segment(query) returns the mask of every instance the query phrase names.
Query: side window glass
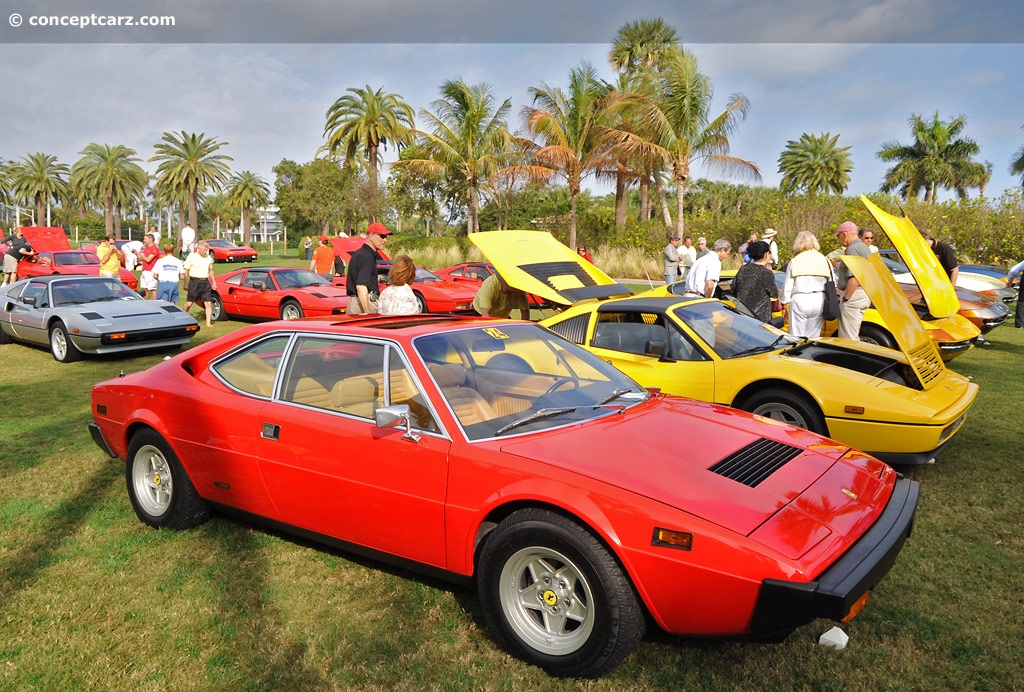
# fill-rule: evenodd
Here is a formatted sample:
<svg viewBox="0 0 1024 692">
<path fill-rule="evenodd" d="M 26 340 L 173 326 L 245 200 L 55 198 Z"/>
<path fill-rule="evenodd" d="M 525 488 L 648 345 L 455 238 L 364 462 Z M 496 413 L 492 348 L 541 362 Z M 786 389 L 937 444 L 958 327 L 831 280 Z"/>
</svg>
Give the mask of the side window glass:
<svg viewBox="0 0 1024 692">
<path fill-rule="evenodd" d="M 375 409 L 383 405 L 384 361 L 384 349 L 382 345 L 312 336 L 298 338 L 284 377 L 282 392 L 282 400 L 312 407 L 372 419 Z"/>
<path fill-rule="evenodd" d="M 244 392 L 262 397 L 270 397 L 273 391 L 274 382 L 281 359 L 289 340 L 289 336 L 278 336 L 260 342 L 214 365 L 213 370 L 229 385 Z"/>
<path fill-rule="evenodd" d="M 389 376 L 388 405 L 408 405 L 410 409 L 410 415 L 412 426 L 419 429 L 434 432 L 440 432 L 439 427 L 430 411 L 422 394 L 417 387 L 407 367 L 396 349 L 390 349 L 389 364 Z"/>
<path fill-rule="evenodd" d="M 46 289 L 46 285 L 42 283 L 32 282 L 27 286 L 22 295 L 22 300 L 30 298 L 34 298 L 36 307 L 42 307 L 45 302 Z"/>
<path fill-rule="evenodd" d="M 265 287 L 268 285 L 268 274 L 265 272 L 256 272 L 250 271 L 245 274 L 244 286 L 249 287 L 255 287 L 257 283 Z"/>
</svg>

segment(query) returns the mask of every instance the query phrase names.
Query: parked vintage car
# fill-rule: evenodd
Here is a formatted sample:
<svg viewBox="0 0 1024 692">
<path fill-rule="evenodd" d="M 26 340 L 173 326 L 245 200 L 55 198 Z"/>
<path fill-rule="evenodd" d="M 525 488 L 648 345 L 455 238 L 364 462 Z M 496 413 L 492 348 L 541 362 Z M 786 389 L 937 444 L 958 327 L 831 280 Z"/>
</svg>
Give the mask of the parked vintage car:
<svg viewBox="0 0 1024 692">
<path fill-rule="evenodd" d="M 471 234 L 470 240 L 490 259 L 511 285 L 572 306 L 540 324 L 608 361 L 645 386 L 749 411 L 824 434 L 895 464 L 921 464 L 933 460 L 963 424 L 977 394 L 978 386 L 946 367 L 898 285 L 878 259 L 851 265 L 896 337 L 901 352 L 847 339 L 827 338 L 811 340 L 795 337 L 743 314 L 718 300 L 668 294 L 663 287 L 635 297 L 623 297 L 623 288 L 545 232 L 503 231 Z"/>
<path fill-rule="evenodd" d="M 34 258 L 20 262 L 18 269 L 18 278 L 56 274 L 78 274 L 99 276 L 100 262 L 95 253 L 95 245 L 90 249 L 72 250 L 63 228 L 55 227 L 23 227 L 23 232 L 26 239 L 39 254 Z M 139 281 L 137 276 L 123 266 L 119 270 L 119 279 L 132 290 L 138 290 Z"/>
<path fill-rule="evenodd" d="M 197 321 L 174 304 L 164 301 L 146 300 L 112 277 L 50 275 L 19 280 L 0 291 L 0 341 L 14 340 L 49 347 L 54 359 L 60 362 L 74 362 L 84 354 L 105 354 L 181 347 L 200 330 Z"/>
<path fill-rule="evenodd" d="M 912 527 L 920 487 L 873 457 L 799 428 L 724 407 L 649 392 L 599 358 L 532 323 L 452 316 L 416 315 L 305 319 L 248 326 L 144 370 L 94 386 L 92 437 L 109 456 L 124 460 L 128 497 L 140 520 L 149 525 L 183 530 L 205 522 L 214 508 L 343 549 L 476 586 L 492 633 L 510 652 L 557 675 L 599 676 L 613 669 L 640 641 L 648 619 L 671 633 L 714 636 L 744 634 L 779 637 L 818 617 L 840 620 L 854 616 L 896 559 Z"/>
<path fill-rule="evenodd" d="M 1016 291 L 1007 285 L 1004 274 L 1002 278 L 989 276 L 983 273 L 968 271 L 961 267 L 954 288 L 970 290 L 1006 302 L 1012 302 L 1016 297 Z M 886 259 L 887 264 L 899 283 L 912 284 L 916 285 L 916 280 L 913 274 L 896 249 L 883 249 L 878 252 Z"/>
<path fill-rule="evenodd" d="M 99 276 L 100 262 L 95 253 L 84 250 L 49 250 L 40 252 L 33 260 L 26 260 L 19 263 L 18 272 L 18 278 L 26 278 L 36 276 L 57 275 L 69 275 L 73 274 L 82 275 Z M 119 271 L 119 279 L 132 290 L 138 290 L 139 281 L 137 277 L 122 266 Z"/>
<path fill-rule="evenodd" d="M 207 239 L 206 242 L 210 250 L 214 257 L 215 262 L 252 262 L 258 260 L 258 252 L 250 246 L 240 246 L 226 239 Z"/>
<path fill-rule="evenodd" d="M 485 280 L 494 273 L 494 266 L 489 262 L 465 262 L 438 270 L 434 270 L 435 274 L 443 279 L 458 282 L 474 283 L 477 287 Z M 545 309 L 551 306 L 539 296 L 528 294 L 527 298 L 531 308 L 538 309 Z"/>
<path fill-rule="evenodd" d="M 211 320 L 218 321 L 231 317 L 254 319 L 296 319 L 306 316 L 337 315 L 344 313 L 349 302 L 344 289 L 329 283 L 314 272 L 304 269 L 272 267 L 250 267 L 236 270 L 217 277 L 217 288 L 213 295 Z"/>
</svg>

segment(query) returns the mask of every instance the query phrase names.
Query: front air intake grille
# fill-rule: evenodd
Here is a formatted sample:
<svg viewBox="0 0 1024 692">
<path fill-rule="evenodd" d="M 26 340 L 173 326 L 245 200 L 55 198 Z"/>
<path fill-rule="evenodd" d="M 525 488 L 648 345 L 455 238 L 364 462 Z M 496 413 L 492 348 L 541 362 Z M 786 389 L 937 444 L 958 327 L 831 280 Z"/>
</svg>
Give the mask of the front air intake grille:
<svg viewBox="0 0 1024 692">
<path fill-rule="evenodd" d="M 754 488 L 787 463 L 801 454 L 803 450 L 783 443 L 762 438 L 732 453 L 709 468 L 712 472 Z"/>
</svg>

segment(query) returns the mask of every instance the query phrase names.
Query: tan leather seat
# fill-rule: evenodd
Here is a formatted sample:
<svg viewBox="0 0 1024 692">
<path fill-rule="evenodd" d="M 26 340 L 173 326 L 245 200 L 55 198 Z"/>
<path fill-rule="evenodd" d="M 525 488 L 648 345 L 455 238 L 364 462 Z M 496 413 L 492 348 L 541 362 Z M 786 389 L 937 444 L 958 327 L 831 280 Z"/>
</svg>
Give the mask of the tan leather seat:
<svg viewBox="0 0 1024 692">
<path fill-rule="evenodd" d="M 311 377 L 302 377 L 297 381 L 291 400 L 297 403 L 323 408 L 332 408 L 332 401 L 331 392 L 316 380 Z"/>
<path fill-rule="evenodd" d="M 335 384 L 330 393 L 331 406 L 339 411 L 366 418 L 373 418 L 375 410 L 379 405 L 379 388 L 375 380 L 370 377 L 361 376 L 341 380 Z"/>
<path fill-rule="evenodd" d="M 471 425 L 498 417 L 484 397 L 474 389 L 464 386 L 466 381 L 465 369 L 459 364 L 432 364 L 428 366 L 453 411 L 463 426 Z"/>
</svg>

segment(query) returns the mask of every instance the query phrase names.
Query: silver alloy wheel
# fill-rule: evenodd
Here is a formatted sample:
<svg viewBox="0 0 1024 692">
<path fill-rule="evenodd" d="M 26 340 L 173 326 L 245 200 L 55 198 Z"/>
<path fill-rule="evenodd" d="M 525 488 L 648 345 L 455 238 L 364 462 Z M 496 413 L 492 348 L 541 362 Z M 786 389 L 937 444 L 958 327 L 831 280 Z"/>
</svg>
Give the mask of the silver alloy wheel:
<svg viewBox="0 0 1024 692">
<path fill-rule="evenodd" d="M 502 568 L 498 595 L 502 610 L 509 625 L 520 639 L 538 652 L 550 655 L 565 655 L 577 651 L 587 643 L 594 628 L 596 615 L 593 610 L 594 596 L 586 576 L 564 555 L 548 547 L 536 546 L 522 549 L 511 555 Z"/>
<path fill-rule="evenodd" d="M 284 320 L 292 320 L 302 318 L 303 314 L 301 307 L 292 301 L 287 301 L 281 308 L 281 318 Z"/>
<path fill-rule="evenodd" d="M 143 510 L 154 517 L 160 517 L 168 511 L 172 500 L 174 487 L 170 464 L 160 449 L 152 445 L 143 445 L 132 458 L 132 482 L 136 499 Z"/>
<path fill-rule="evenodd" d="M 67 358 L 68 352 L 68 337 L 62 328 L 58 326 L 52 329 L 50 335 L 50 343 L 52 352 L 56 360 L 63 362 Z"/>
<path fill-rule="evenodd" d="M 767 402 L 752 410 L 752 412 L 759 415 L 806 429 L 810 429 L 810 422 L 806 420 L 803 414 L 794 407 L 782 402 Z"/>
</svg>

